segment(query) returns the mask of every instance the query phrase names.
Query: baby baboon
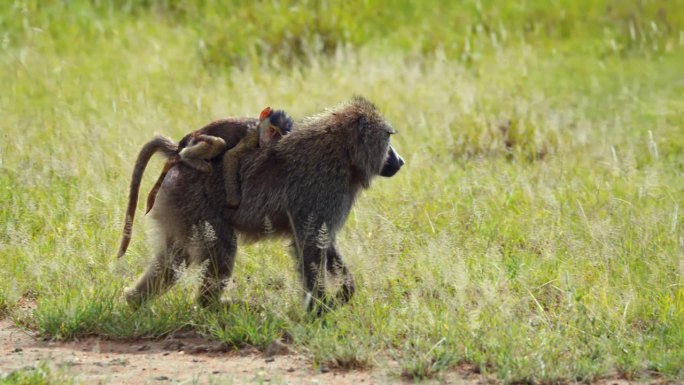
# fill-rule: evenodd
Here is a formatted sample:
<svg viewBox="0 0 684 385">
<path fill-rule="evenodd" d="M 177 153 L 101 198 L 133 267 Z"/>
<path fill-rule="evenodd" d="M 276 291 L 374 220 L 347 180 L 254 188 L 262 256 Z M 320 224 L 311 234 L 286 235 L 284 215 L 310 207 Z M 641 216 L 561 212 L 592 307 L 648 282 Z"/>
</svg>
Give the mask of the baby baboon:
<svg viewBox="0 0 684 385">
<path fill-rule="evenodd" d="M 224 178 L 226 190 L 226 200 L 230 208 L 236 208 L 240 202 L 239 171 L 239 162 L 243 154 L 259 146 L 264 147 L 275 142 L 291 131 L 293 123 L 291 118 L 282 110 L 273 111 L 270 107 L 266 107 L 261 113 L 255 130 L 248 130 L 246 136 L 225 155 L 223 161 L 225 173 Z M 221 136 L 229 133 L 222 133 L 219 129 L 230 129 L 234 127 L 221 125 L 215 126 L 210 125 L 206 127 L 188 135 L 179 143 L 181 160 L 197 169 L 207 172 L 211 166 L 205 161 L 222 153 L 226 146 Z M 178 161 L 168 160 L 160 176 L 148 195 L 146 213 L 153 207 L 156 195 L 167 172 Z M 208 139 L 213 140 L 213 143 L 219 143 L 223 145 L 204 145 L 204 141 Z M 204 169 L 194 162 L 201 162 L 207 165 Z M 212 136 L 202 133 L 209 131 L 218 136 Z M 187 142 L 187 148 L 183 145 Z"/>
<path fill-rule="evenodd" d="M 243 155 L 240 165 L 242 184 L 242 201 L 236 210 L 230 209 L 225 201 L 223 162 L 212 159 L 212 172 L 199 174 L 180 162 L 171 168 L 163 181 L 156 204 L 150 213 L 160 236 L 154 260 L 134 287 L 126 292 L 126 300 L 133 306 L 163 292 L 175 282 L 174 266 L 183 262 L 208 262 L 198 300 L 205 305 L 219 299 L 226 280 L 231 275 L 237 247 L 236 231 L 252 241 L 271 236 L 287 236 L 293 240 L 294 251 L 305 288 L 308 308 L 315 306 L 320 310 L 332 304 L 324 296 L 324 272 L 342 276 L 342 287 L 334 297 L 342 303 L 347 302 L 355 291 L 354 279 L 344 263 L 335 243 L 337 233 L 344 224 L 354 201 L 361 190 L 370 186 L 371 179 L 377 175 L 392 176 L 405 164 L 390 145 L 390 135 L 396 132 L 382 117 L 373 104 L 360 96 L 340 107 L 305 120 L 272 146 L 252 150 Z M 228 146 L 237 143 L 226 140 Z"/>
</svg>

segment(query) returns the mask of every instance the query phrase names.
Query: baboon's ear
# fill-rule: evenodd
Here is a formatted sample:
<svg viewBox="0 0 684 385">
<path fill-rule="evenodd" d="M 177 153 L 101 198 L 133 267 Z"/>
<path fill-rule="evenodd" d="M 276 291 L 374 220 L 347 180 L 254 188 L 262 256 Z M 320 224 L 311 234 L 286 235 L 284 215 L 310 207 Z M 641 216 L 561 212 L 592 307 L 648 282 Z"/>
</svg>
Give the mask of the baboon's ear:
<svg viewBox="0 0 684 385">
<path fill-rule="evenodd" d="M 261 121 L 267 118 L 271 115 L 272 111 L 271 107 L 269 106 L 268 106 L 264 108 L 260 114 L 259 119 Z"/>
</svg>

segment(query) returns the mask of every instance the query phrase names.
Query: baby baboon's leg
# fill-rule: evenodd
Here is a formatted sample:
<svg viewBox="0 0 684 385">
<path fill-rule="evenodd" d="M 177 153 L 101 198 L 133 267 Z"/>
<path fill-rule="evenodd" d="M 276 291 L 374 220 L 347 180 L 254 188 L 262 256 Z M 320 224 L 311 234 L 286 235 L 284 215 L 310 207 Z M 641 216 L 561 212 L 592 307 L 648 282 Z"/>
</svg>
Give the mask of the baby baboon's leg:
<svg viewBox="0 0 684 385">
<path fill-rule="evenodd" d="M 232 273 L 237 247 L 237 239 L 232 230 L 228 230 L 219 235 L 217 231 L 217 238 L 205 251 L 206 253 L 205 258 L 209 261 L 203 274 L 203 278 L 198 297 L 198 302 L 203 306 L 207 306 L 213 303 L 218 303 L 227 280 L 229 279 Z"/>
<path fill-rule="evenodd" d="M 179 154 L 180 156 L 180 161 L 193 168 L 202 172 L 208 173 L 211 172 L 211 165 L 206 160 L 211 149 L 211 143 L 204 141 L 198 141 L 190 146 L 182 149 Z"/>
<path fill-rule="evenodd" d="M 182 261 L 189 261 L 188 255 L 185 249 L 174 247 L 168 244 L 157 252 L 156 256 L 139 279 L 134 288 L 127 289 L 125 292 L 125 298 L 128 304 L 133 307 L 138 307 L 145 301 L 153 298 L 163 293 L 171 287 L 177 281 L 176 270 Z"/>
<path fill-rule="evenodd" d="M 188 158 L 184 158 L 180 161 L 187 165 L 199 171 L 206 173 L 210 173 L 212 169 L 212 168 L 211 164 L 207 161 L 202 159 Z"/>
<path fill-rule="evenodd" d="M 227 148 L 225 141 L 219 137 L 208 135 L 200 135 L 194 138 L 189 146 L 182 149 L 179 154 L 184 161 L 186 158 L 201 159 L 210 159 L 224 152 Z"/>
<path fill-rule="evenodd" d="M 193 168 L 207 173 L 211 171 L 211 166 L 207 160 L 213 158 L 226 150 L 226 143 L 222 138 L 208 135 L 199 135 L 190 146 L 183 148 L 179 153 L 181 161 Z"/>
<path fill-rule="evenodd" d="M 240 158 L 246 153 L 252 149 L 256 148 L 258 144 L 258 137 L 256 131 L 251 133 L 250 133 L 232 149 L 228 150 L 224 157 L 223 165 L 224 169 L 224 178 L 226 193 L 226 202 L 230 208 L 236 208 L 239 206 L 241 199 L 239 176 L 239 170 Z"/>
</svg>

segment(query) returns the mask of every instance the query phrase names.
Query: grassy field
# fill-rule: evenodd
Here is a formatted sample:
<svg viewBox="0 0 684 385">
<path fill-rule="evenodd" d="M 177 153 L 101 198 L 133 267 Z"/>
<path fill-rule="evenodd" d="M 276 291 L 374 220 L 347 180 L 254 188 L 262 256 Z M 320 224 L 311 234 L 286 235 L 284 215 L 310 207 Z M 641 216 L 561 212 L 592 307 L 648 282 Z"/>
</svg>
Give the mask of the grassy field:
<svg viewBox="0 0 684 385">
<path fill-rule="evenodd" d="M 395 374 L 419 380 L 437 376 L 466 362 L 494 382 L 550 383 L 593 380 L 606 376 L 684 381 L 684 175 L 684 0 L 511 2 L 469 1 L 447 7 L 431 3 L 352 1 L 343 6 L 328 2 L 130 1 L 123 7 L 107 1 L 0 1 L 0 316 L 59 340 L 95 335 L 119 338 L 160 337 L 178 329 L 191 328 L 237 347 L 251 345 L 263 350 L 273 340 L 288 338 L 294 350 L 311 357 L 315 367 L 382 368 L 390 358 L 401 364 Z M 298 119 L 350 98 L 356 92 L 374 101 L 400 133 L 392 141 L 408 163 L 394 178 L 378 180 L 358 201 L 339 239 L 340 248 L 358 280 L 359 292 L 350 304 L 315 320 L 302 312 L 301 289 L 285 240 L 241 247 L 227 297 L 253 302 L 258 307 L 209 311 L 196 308 L 197 270 L 191 268 L 175 289 L 134 313 L 120 296 L 147 264 L 149 250 L 142 234 L 147 222 L 138 219 L 129 255 L 117 261 L 115 254 L 123 221 L 130 173 L 139 148 L 156 133 L 176 138 L 220 116 L 255 116 L 266 105 L 285 109 Z M 162 161 L 152 163 L 142 189 L 149 188 Z M 32 314 L 20 310 L 23 299 L 38 303 Z M 23 384 L 20 374 L 4 380 Z"/>
</svg>

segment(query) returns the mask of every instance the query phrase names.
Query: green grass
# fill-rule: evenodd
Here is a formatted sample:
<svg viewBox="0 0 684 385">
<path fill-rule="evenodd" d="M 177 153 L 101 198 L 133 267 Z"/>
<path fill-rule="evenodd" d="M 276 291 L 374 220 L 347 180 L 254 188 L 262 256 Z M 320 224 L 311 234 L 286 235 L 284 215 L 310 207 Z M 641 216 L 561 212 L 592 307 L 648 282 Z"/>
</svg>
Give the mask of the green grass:
<svg viewBox="0 0 684 385">
<path fill-rule="evenodd" d="M 468 363 L 496 382 L 548 383 L 594 379 L 615 373 L 634 379 L 656 374 L 676 382 L 684 380 L 684 240 L 681 216 L 684 197 L 684 3 L 676 1 L 522 3 L 468 2 L 448 8 L 399 1 L 390 5 L 362 2 L 347 8 L 317 1 L 296 7 L 281 3 L 206 2 L 196 5 L 181 1 L 151 1 L 118 8 L 107 2 L 14 2 L 0 9 L 0 78 L 0 316 L 9 315 L 56 340 L 94 334 L 121 338 L 158 337 L 190 327 L 235 347 L 250 345 L 261 349 L 282 338 L 318 365 L 346 368 L 385 367 L 388 357 L 400 362 L 395 374 L 421 380 Z M 349 98 L 356 92 L 375 102 L 400 133 L 392 140 L 408 163 L 393 179 L 380 179 L 357 201 L 338 243 L 358 282 L 359 292 L 350 304 L 316 320 L 302 313 L 300 286 L 284 240 L 241 247 L 227 297 L 252 304 L 218 311 L 196 308 L 197 269 L 191 269 L 175 289 L 136 312 L 126 307 L 120 294 L 146 266 L 149 251 L 144 239 L 145 220 L 136 221 L 134 240 L 125 259 L 115 260 L 133 162 L 141 145 L 157 133 L 177 138 L 219 116 L 254 116 L 266 105 L 285 109 L 298 119 Z M 37 310 L 26 316 L 16 306 L 21 297 L 37 298 Z M 149 188 L 162 162 L 154 161 L 143 189 Z"/>
<path fill-rule="evenodd" d="M 42 364 L 37 367 L 27 367 L 4 374 L 0 374 L 0 385 L 70 385 L 75 383 L 72 379 L 67 377 L 48 368 L 47 364 Z"/>
</svg>

